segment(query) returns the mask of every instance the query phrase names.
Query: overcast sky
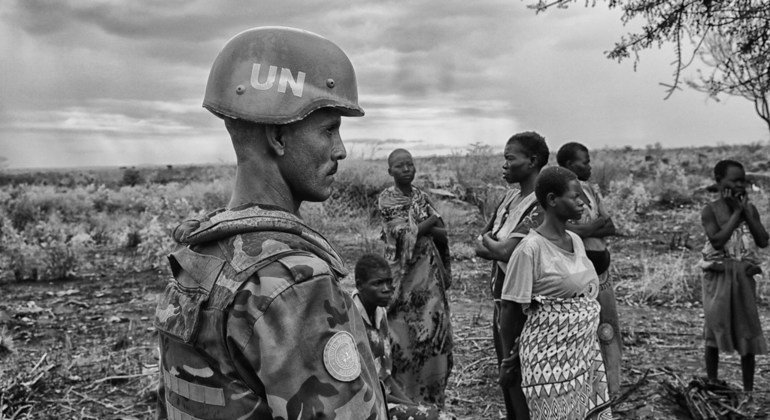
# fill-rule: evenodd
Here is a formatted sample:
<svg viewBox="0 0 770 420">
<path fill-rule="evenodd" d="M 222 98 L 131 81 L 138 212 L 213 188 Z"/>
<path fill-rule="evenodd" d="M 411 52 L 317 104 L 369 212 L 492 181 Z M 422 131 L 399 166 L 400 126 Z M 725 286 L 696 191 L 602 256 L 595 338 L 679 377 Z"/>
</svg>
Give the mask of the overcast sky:
<svg viewBox="0 0 770 420">
<path fill-rule="evenodd" d="M 632 145 L 638 147 L 659 142 L 666 147 L 767 141 L 769 134 L 748 100 L 730 97 L 717 104 L 696 91 L 680 91 L 667 101 L 661 82 L 671 82 L 671 49 L 643 52 L 636 72 L 631 61 L 619 63 L 606 59 L 603 55 L 627 29 L 621 25 L 618 11 L 608 11 L 604 3 L 585 10 L 581 2 L 567 10 L 555 10 L 536 15 L 525 0 L 296 1 L 84 0 L 3 0 L 0 4 L 0 151 L 7 167 L 47 167 L 234 162 L 234 156 L 221 121 L 200 107 L 210 65 L 225 41 L 242 30 L 261 25 L 291 26 L 313 31 L 334 41 L 350 56 L 358 76 L 360 102 L 367 114 L 362 118 L 345 118 L 341 131 L 350 156 L 367 156 L 403 145 L 418 154 L 440 154 L 463 150 L 472 142 L 484 142 L 502 150 L 505 140 L 516 131 L 535 130 L 544 135 L 554 150 L 565 141 L 580 141 L 591 147 Z"/>
</svg>

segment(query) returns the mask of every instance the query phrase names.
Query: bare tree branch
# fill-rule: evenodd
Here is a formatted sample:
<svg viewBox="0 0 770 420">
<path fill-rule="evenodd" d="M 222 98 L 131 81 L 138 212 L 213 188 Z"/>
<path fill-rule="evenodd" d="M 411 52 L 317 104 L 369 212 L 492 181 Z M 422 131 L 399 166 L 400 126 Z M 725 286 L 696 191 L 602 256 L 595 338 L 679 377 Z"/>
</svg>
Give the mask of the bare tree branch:
<svg viewBox="0 0 770 420">
<path fill-rule="evenodd" d="M 620 61 L 633 55 L 635 70 L 641 51 L 668 43 L 674 46 L 672 83 L 661 83 L 665 88 L 665 99 L 669 98 L 683 84 L 707 94 L 716 100 L 720 94 L 743 97 L 753 102 L 758 116 L 766 122 L 770 131 L 770 111 L 767 106 L 770 93 L 770 1 L 764 0 L 606 0 L 608 7 L 621 9 L 623 13 L 621 19 L 624 24 L 640 19 L 646 22 L 639 31 L 622 36 L 612 49 L 604 53 L 608 58 Z M 528 6 L 540 13 L 551 8 L 564 8 L 580 0 L 539 0 Z M 693 63 L 696 57 L 712 71 L 706 76 L 697 68 L 698 79 L 685 78 L 685 72 Z M 596 0 L 584 0 L 585 6 L 596 6 Z"/>
</svg>

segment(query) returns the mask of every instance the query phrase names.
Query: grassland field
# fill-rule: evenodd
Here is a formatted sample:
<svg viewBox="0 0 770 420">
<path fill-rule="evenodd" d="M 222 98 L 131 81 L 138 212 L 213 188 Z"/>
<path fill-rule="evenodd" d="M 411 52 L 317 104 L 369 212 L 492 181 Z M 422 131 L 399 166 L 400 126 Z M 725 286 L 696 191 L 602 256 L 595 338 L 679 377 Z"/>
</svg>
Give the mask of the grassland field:
<svg viewBox="0 0 770 420">
<path fill-rule="evenodd" d="M 0 419 L 153 419 L 154 391 L 157 384 L 157 334 L 151 324 L 156 299 L 170 274 L 163 259 L 174 246 L 168 232 L 183 220 L 226 205 L 235 167 L 219 165 L 51 170 L 2 170 L 0 179 Z M 618 296 L 624 347 L 623 380 L 629 398 L 615 407 L 615 418 L 687 418 L 663 385 L 705 374 L 702 362 L 702 311 L 700 303 L 700 271 L 694 267 L 705 239 L 700 224 L 700 209 L 714 197 L 706 188 L 713 183 L 710 172 L 718 159 L 733 158 L 743 162 L 754 184 L 749 195 L 767 225 L 770 212 L 770 145 L 753 144 L 692 149 L 604 149 L 592 151 L 593 182 L 598 185 L 621 235 L 611 239 L 612 275 Z M 417 185 L 431 192 L 449 228 L 454 276 L 450 297 L 455 344 L 455 364 L 448 389 L 448 410 L 465 419 L 496 419 L 503 409 L 490 334 L 491 305 L 487 282 L 490 263 L 474 257 L 473 242 L 505 190 L 501 175 L 502 156 L 485 146 L 473 145 L 465 152 L 449 156 L 417 158 Z M 385 160 L 352 160 L 341 162 L 333 197 L 325 203 L 304 203 L 302 217 L 331 240 L 350 267 L 363 252 L 382 252 L 379 218 L 375 210 L 377 193 L 390 184 Z M 758 357 L 756 379 L 758 415 L 770 412 L 770 360 Z M 757 290 L 765 336 L 770 336 L 769 265 L 765 262 Z M 733 385 L 740 386 L 739 357 L 727 354 L 721 358 L 720 374 Z M 344 287 L 352 288 L 352 279 L 344 279 Z"/>
</svg>

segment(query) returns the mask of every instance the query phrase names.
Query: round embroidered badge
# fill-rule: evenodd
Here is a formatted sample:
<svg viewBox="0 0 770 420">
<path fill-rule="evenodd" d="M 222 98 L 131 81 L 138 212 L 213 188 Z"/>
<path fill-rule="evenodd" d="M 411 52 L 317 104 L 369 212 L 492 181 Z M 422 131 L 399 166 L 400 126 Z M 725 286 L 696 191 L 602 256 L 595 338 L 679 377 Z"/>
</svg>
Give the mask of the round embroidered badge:
<svg viewBox="0 0 770 420">
<path fill-rule="evenodd" d="M 343 382 L 350 382 L 358 378 L 361 372 L 361 367 L 359 357 L 353 337 L 350 333 L 341 330 L 331 337 L 325 346 L 323 356 L 325 368 L 333 378 Z"/>
</svg>

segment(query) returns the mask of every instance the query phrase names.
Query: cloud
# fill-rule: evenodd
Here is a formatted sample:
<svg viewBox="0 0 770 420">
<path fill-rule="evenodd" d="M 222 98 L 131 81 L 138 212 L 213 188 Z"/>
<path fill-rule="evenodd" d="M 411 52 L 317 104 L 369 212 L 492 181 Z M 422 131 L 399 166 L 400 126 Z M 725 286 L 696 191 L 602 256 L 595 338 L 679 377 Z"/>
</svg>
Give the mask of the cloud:
<svg viewBox="0 0 770 420">
<path fill-rule="evenodd" d="M 0 2 L 0 72 L 0 143 L 12 146 L 8 163 L 42 153 L 14 141 L 20 138 L 37 146 L 63 138 L 102 149 L 106 160 L 142 159 L 140 152 L 112 155 L 109 139 L 145 147 L 149 161 L 164 150 L 158 144 L 178 145 L 187 140 L 216 145 L 225 135 L 221 121 L 200 107 L 211 63 L 227 40 L 241 30 L 260 25 L 295 26 L 321 34 L 341 46 L 353 62 L 358 77 L 359 97 L 367 117 L 345 119 L 341 130 L 351 146 L 363 147 L 396 138 L 424 152 L 447 151 L 479 141 L 498 147 L 515 131 L 530 129 L 541 131 L 554 145 L 569 139 L 583 140 L 592 147 L 614 142 L 642 145 L 664 137 L 669 144 L 704 143 L 715 137 L 754 140 L 767 133 L 747 103 L 705 104 L 701 97 L 689 91 L 665 103 L 657 83 L 670 80 L 671 50 L 645 52 L 637 73 L 629 63 L 616 64 L 602 55 L 619 36 L 633 29 L 622 27 L 618 10 L 576 7 L 537 14 L 525 7 L 529 0 L 417 0 L 411 1 L 313 0 L 225 1 L 139 0 L 8 0 Z"/>
</svg>

